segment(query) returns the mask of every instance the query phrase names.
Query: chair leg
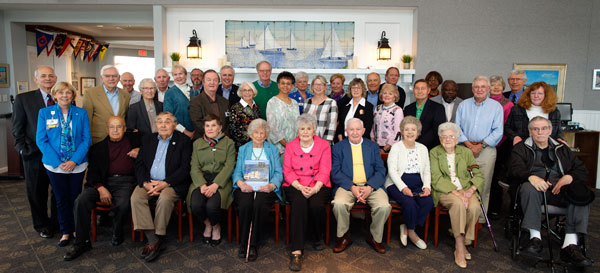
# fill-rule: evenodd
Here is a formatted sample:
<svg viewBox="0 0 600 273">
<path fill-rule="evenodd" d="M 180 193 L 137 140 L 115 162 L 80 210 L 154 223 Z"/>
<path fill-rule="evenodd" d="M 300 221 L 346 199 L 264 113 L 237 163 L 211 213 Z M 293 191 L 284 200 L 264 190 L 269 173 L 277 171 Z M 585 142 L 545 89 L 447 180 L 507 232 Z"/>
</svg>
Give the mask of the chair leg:
<svg viewBox="0 0 600 273">
<path fill-rule="evenodd" d="M 286 242 L 285 240 L 286 245 L 289 245 L 290 243 L 290 214 L 291 209 L 290 204 L 289 204 L 285 206 L 285 216 L 286 228 L 286 232 L 285 237 L 286 235 Z"/>
<path fill-rule="evenodd" d="M 438 207 L 437 206 L 435 211 L 434 228 L 434 244 L 437 248 L 438 243 L 439 221 L 440 208 Z"/>
<path fill-rule="evenodd" d="M 97 231 L 96 220 L 97 222 L 96 215 L 96 210 L 95 208 L 91 210 L 91 223 L 92 237 L 92 241 L 95 242 L 96 242 L 97 238 Z"/>
<path fill-rule="evenodd" d="M 387 228 L 387 233 L 386 244 L 390 245 L 391 234 L 391 230 L 392 214 L 393 214 L 391 211 L 386 222 Z"/>
<path fill-rule="evenodd" d="M 232 225 L 232 207 L 231 205 L 228 209 L 228 217 L 227 215 L 228 223 L 228 242 L 232 243 L 232 235 L 231 231 Z"/>
<path fill-rule="evenodd" d="M 325 240 L 325 244 L 328 245 L 329 245 L 330 239 L 330 223 L 331 205 L 329 204 L 327 204 L 325 208 L 326 210 L 326 221 Z"/>
<path fill-rule="evenodd" d="M 482 225 L 478 222 L 477 222 L 475 226 L 474 238 L 473 243 L 473 248 L 476 248 L 478 240 L 478 232 Z"/>
<path fill-rule="evenodd" d="M 280 208 L 280 204 L 276 202 L 275 207 L 275 243 L 276 245 L 279 241 L 279 220 Z"/>
<path fill-rule="evenodd" d="M 189 241 L 192 242 L 194 241 L 194 232 L 193 217 L 192 213 L 189 213 L 188 211 L 188 216 L 189 234 Z"/>
<path fill-rule="evenodd" d="M 181 242 L 182 240 L 182 202 L 180 201 L 178 202 L 177 203 L 178 221 L 178 242 Z"/>
<path fill-rule="evenodd" d="M 424 240 L 426 243 L 428 239 L 428 235 L 430 220 L 430 214 L 428 214 L 426 220 L 424 230 Z"/>
</svg>

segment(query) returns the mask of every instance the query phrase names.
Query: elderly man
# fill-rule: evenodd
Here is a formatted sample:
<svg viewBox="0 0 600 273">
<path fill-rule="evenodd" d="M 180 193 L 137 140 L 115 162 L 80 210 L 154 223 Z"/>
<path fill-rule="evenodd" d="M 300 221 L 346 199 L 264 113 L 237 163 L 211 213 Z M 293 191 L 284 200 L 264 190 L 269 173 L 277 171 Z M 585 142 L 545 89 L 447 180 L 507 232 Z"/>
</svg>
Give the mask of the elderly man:
<svg viewBox="0 0 600 273">
<path fill-rule="evenodd" d="M 133 104 L 141 100 L 141 93 L 137 91 L 134 90 L 135 80 L 133 74 L 129 72 L 126 72 L 121 75 L 120 80 L 122 87 L 123 85 L 123 90 L 127 91 L 129 93 L 130 97 L 129 105 Z"/>
<path fill-rule="evenodd" d="M 172 113 L 179 122 L 176 129 L 190 138 L 193 138 L 195 128 L 193 123 L 190 118 L 189 111 L 189 101 L 194 97 L 191 88 L 187 83 L 187 70 L 182 65 L 174 65 L 172 69 L 172 74 L 174 79 L 175 85 L 168 89 L 164 98 L 163 107 L 164 111 Z"/>
<path fill-rule="evenodd" d="M 166 91 L 169 89 L 169 85 L 170 77 L 167 71 L 163 69 L 158 69 L 155 74 L 154 80 L 156 83 L 158 88 L 156 94 L 157 97 L 160 102 L 163 102 Z"/>
<path fill-rule="evenodd" d="M 451 80 L 447 80 L 443 82 L 441 89 L 441 94 L 431 98 L 431 100 L 440 104 L 444 106 L 446 118 L 446 121 L 455 122 L 456 120 L 456 113 L 459 105 L 463 100 L 457 96 L 458 87 L 455 81 Z"/>
<path fill-rule="evenodd" d="M 85 252 L 91 249 L 90 234 L 90 214 L 92 209 L 96 207 L 96 202 L 101 202 L 105 205 L 110 206 L 114 214 L 113 226 L 112 245 L 117 246 L 123 242 L 123 224 L 130 212 L 130 197 L 136 182 L 134 174 L 134 162 L 139 150 L 139 139 L 137 133 L 126 133 L 125 121 L 119 116 L 109 117 L 107 128 L 108 136 L 103 140 L 91 146 L 88 154 L 89 162 L 87 174 L 87 182 L 83 191 L 78 197 L 75 202 L 76 228 L 77 235 L 73 245 L 63 258 L 67 261 L 73 260 Z"/>
<path fill-rule="evenodd" d="M 296 87 L 296 91 L 287 95 L 291 98 L 298 102 L 299 110 L 301 115 L 303 113 L 304 105 L 306 101 L 314 96 L 313 94 L 308 92 L 308 73 L 300 71 L 294 74 Z"/>
<path fill-rule="evenodd" d="M 399 70 L 397 67 L 391 66 L 386 70 L 385 79 L 385 83 L 380 84 L 379 90 L 381 90 L 386 83 L 394 85 L 397 87 L 400 97 L 396 104 L 402 108 L 404 108 L 404 106 L 406 99 L 406 95 L 405 90 L 401 87 L 397 85 L 399 79 L 400 73 L 399 75 Z M 381 101 L 377 103 L 380 105 Z"/>
<path fill-rule="evenodd" d="M 190 79 L 192 83 L 191 92 L 190 90 L 191 96 L 192 97 L 194 97 L 198 95 L 202 92 L 203 88 L 203 80 L 202 82 L 204 72 L 201 69 L 197 68 L 193 68 L 190 74 Z"/>
<path fill-rule="evenodd" d="M 229 102 L 221 96 L 217 94 L 217 90 L 219 87 L 219 76 L 216 71 L 211 69 L 206 71 L 204 74 L 204 92 L 193 98 L 190 102 L 189 111 L 191 119 L 196 129 L 194 139 L 201 138 L 204 136 L 204 118 L 209 114 L 213 114 L 219 117 L 223 129 L 228 129 L 227 125 L 229 113 Z M 226 135 L 228 130 L 223 130 Z"/>
<path fill-rule="evenodd" d="M 351 207 L 357 202 L 368 204 L 371 209 L 372 222 L 370 228 L 370 233 L 366 236 L 367 243 L 379 253 L 385 253 L 386 250 L 382 243 L 383 229 L 391 210 L 387 195 L 383 188 L 386 170 L 380 155 L 378 145 L 374 142 L 362 137 L 365 129 L 361 120 L 353 117 L 347 123 L 346 130 L 348 137 L 333 146 L 332 153 L 332 168 L 331 175 L 333 186 L 334 200 L 332 201 L 334 215 L 337 221 L 337 241 L 332 251 L 338 253 L 343 251 L 352 243 L 352 239 L 348 233 Z"/>
<path fill-rule="evenodd" d="M 514 181 L 521 182 L 520 200 L 524 215 L 522 228 L 530 231 L 530 241 L 525 250 L 534 254 L 539 254 L 542 250 L 542 244 L 540 231 L 543 195 L 546 195 L 548 205 L 552 205 L 566 208 L 566 217 L 564 241 L 560 255 L 561 259 L 577 266 L 591 266 L 591 260 L 583 255 L 579 246 L 577 233 L 586 234 L 590 210 L 589 204 L 594 200 L 594 194 L 585 184 L 588 178 L 588 173 L 584 165 L 565 144 L 549 137 L 552 130 L 552 123 L 544 117 L 537 116 L 530 121 L 528 126 L 530 137 L 514 146 L 512 152 L 510 174 Z"/>
<path fill-rule="evenodd" d="M 503 93 L 506 98 L 507 98 L 515 104 L 519 99 L 521 95 L 524 91 L 524 86 L 527 81 L 527 77 L 526 73 L 522 70 L 515 69 L 510 72 L 508 79 L 509 86 L 511 90 Z"/>
<path fill-rule="evenodd" d="M 236 103 L 240 101 L 241 98 L 237 95 L 237 91 L 240 86 L 233 84 L 235 76 L 235 71 L 233 67 L 228 65 L 224 65 L 226 66 L 221 67 L 220 72 L 221 83 L 217 92 L 217 94 L 222 96 L 229 101 L 229 107 Z"/>
<path fill-rule="evenodd" d="M 51 238 L 58 225 L 56 206 L 56 202 L 53 194 L 51 200 L 51 218 L 48 217 L 48 212 L 47 208 L 49 179 L 47 175 L 46 170 L 41 161 L 42 155 L 36 143 L 36 134 L 38 115 L 39 110 L 48 106 L 56 104 L 51 95 L 51 89 L 58 82 L 53 68 L 49 66 L 38 66 L 34 73 L 34 81 L 37 85 L 38 89 L 17 95 L 13 106 L 12 129 L 12 133 L 15 140 L 15 148 L 22 157 L 25 177 L 27 196 L 29 202 L 33 224 L 33 228 L 38 232 L 40 237 L 45 238 Z"/>
<path fill-rule="evenodd" d="M 373 111 L 375 111 L 376 107 L 379 103 L 379 90 L 381 81 L 380 78 L 379 74 L 374 72 L 372 72 L 367 75 L 367 96 L 366 100 L 373 105 Z"/>
<path fill-rule="evenodd" d="M 158 133 L 145 135 L 142 140 L 138 156 L 135 162 L 135 174 L 138 186 L 134 189 L 131 199 L 132 216 L 135 230 L 143 231 L 149 240 L 140 255 L 148 262 L 152 261 L 157 258 L 162 249 L 163 237 L 166 233 L 167 226 L 176 201 L 181 200 L 186 196 L 191 181 L 190 174 L 190 166 L 192 147 L 190 139 L 183 134 L 175 130 L 177 123 L 175 116 L 167 112 L 162 112 L 157 117 L 156 122 Z M 149 205 L 149 200 L 156 200 L 155 216 L 153 221 Z"/>
<path fill-rule="evenodd" d="M 129 106 L 130 98 L 130 94 L 117 87 L 120 77 L 117 68 L 112 65 L 105 65 L 101 70 L 102 85 L 98 86 L 86 91 L 83 100 L 83 108 L 88 111 L 92 141 L 92 145 L 105 139 L 107 135 L 106 126 L 109 117 L 114 116 L 118 116 L 125 118 Z"/>
<path fill-rule="evenodd" d="M 488 97 L 490 89 L 489 77 L 479 76 L 474 79 L 472 87 L 473 97 L 465 100 L 459 105 L 456 115 L 456 124 L 460 127 L 461 131 L 459 142 L 471 150 L 485 179 L 485 183 L 482 194 L 483 203 L 487 212 L 492 178 L 496 157 L 496 146 L 501 139 L 503 134 L 503 110 L 501 105 L 496 101 Z M 484 223 L 485 219 L 482 214 L 479 219 L 479 223 Z"/>
<path fill-rule="evenodd" d="M 266 110 L 268 101 L 274 96 L 278 94 L 279 92 L 278 86 L 275 81 L 271 81 L 272 65 L 267 61 L 261 61 L 256 65 L 256 69 L 260 80 L 253 82 L 254 85 L 257 90 L 257 94 L 254 98 L 255 103 L 259 106 L 261 118 L 266 119 Z"/>
</svg>

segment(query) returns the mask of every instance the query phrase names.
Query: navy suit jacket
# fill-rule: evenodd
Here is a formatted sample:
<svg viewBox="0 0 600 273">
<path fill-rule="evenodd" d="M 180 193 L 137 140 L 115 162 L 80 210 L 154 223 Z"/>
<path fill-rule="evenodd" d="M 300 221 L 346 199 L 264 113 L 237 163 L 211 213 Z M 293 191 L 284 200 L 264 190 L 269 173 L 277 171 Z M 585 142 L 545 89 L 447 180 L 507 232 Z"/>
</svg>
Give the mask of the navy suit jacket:
<svg viewBox="0 0 600 273">
<path fill-rule="evenodd" d="M 416 141 L 426 146 L 430 150 L 436 146 L 440 144 L 438 134 L 438 126 L 446 121 L 445 108 L 440 104 L 429 99 L 426 102 L 419 120 L 421 121 L 422 127 L 421 134 Z M 405 117 L 408 116 L 416 116 L 416 101 L 405 107 L 404 112 Z M 459 107 L 455 104 L 455 108 Z"/>
<path fill-rule="evenodd" d="M 331 173 L 333 193 L 334 197 L 336 190 L 340 187 L 349 191 L 354 184 L 353 181 L 353 165 L 351 145 L 348 139 L 346 138 L 334 145 L 332 151 L 332 168 Z M 362 152 L 364 165 L 367 182 L 366 184 L 370 186 L 375 190 L 383 187 L 385 181 L 386 171 L 383 161 L 380 154 L 379 147 L 376 143 L 363 137 Z"/>
<path fill-rule="evenodd" d="M 237 92 L 239 88 L 240 87 L 234 84 L 233 83 L 228 100 L 229 102 L 229 107 L 230 107 L 241 100 L 241 99 L 237 94 Z M 222 96 L 223 96 L 223 93 L 222 84 L 220 84 L 218 89 L 216 93 Z"/>
</svg>

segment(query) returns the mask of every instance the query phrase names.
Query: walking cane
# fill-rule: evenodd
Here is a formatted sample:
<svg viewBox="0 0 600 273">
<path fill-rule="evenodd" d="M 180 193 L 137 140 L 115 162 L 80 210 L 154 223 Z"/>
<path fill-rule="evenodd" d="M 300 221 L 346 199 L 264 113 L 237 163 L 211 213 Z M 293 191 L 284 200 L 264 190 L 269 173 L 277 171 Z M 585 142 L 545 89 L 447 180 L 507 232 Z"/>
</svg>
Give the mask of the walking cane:
<svg viewBox="0 0 600 273">
<path fill-rule="evenodd" d="M 478 193 L 477 197 L 479 202 L 481 206 L 482 212 L 486 221 L 487 227 L 493 242 L 495 252 L 498 252 L 497 245 L 494 234 L 493 233 L 492 228 L 485 209 L 484 204 L 482 201 L 481 196 L 481 192 L 480 194 L 479 189 L 476 189 L 477 193 Z M 476 164 L 472 165 L 467 167 L 467 168 L 470 174 L 471 178 L 475 178 L 472 170 L 474 168 L 478 168 L 480 167 Z"/>
<path fill-rule="evenodd" d="M 247 244 L 247 248 L 246 252 L 245 263 L 248 263 L 249 252 L 251 236 L 252 236 L 252 231 L 253 219 L 250 224 L 248 239 Z M 256 191 L 254 191 L 253 201 L 256 197 Z"/>
<path fill-rule="evenodd" d="M 547 191 L 543 191 L 544 210 L 545 216 L 546 228 L 548 235 L 548 245 L 549 251 L 550 261 L 549 261 L 552 273 L 553 272 L 555 272 L 553 255 L 552 246 L 552 240 L 550 230 L 550 220 L 548 210 L 547 198 L 546 195 Z M 550 174 L 550 170 L 546 164 L 544 164 L 544 167 L 546 172 L 544 182 L 548 182 L 549 180 L 548 181 Z"/>
</svg>

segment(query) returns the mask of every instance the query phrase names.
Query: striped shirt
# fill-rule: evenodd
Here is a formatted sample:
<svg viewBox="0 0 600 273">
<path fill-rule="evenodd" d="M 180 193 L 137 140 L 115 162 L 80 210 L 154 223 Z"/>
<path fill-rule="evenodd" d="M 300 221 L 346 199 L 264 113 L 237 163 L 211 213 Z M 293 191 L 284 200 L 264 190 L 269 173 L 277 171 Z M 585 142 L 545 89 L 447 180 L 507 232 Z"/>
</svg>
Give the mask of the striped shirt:
<svg viewBox="0 0 600 273">
<path fill-rule="evenodd" d="M 317 121 L 317 127 L 314 133 L 321 138 L 332 142 L 335 135 L 336 125 L 338 114 L 338 109 L 336 101 L 330 98 L 326 98 L 321 104 L 317 105 L 313 104 L 313 97 L 307 100 L 304 106 L 304 113 L 308 113 L 314 115 Z"/>
</svg>

